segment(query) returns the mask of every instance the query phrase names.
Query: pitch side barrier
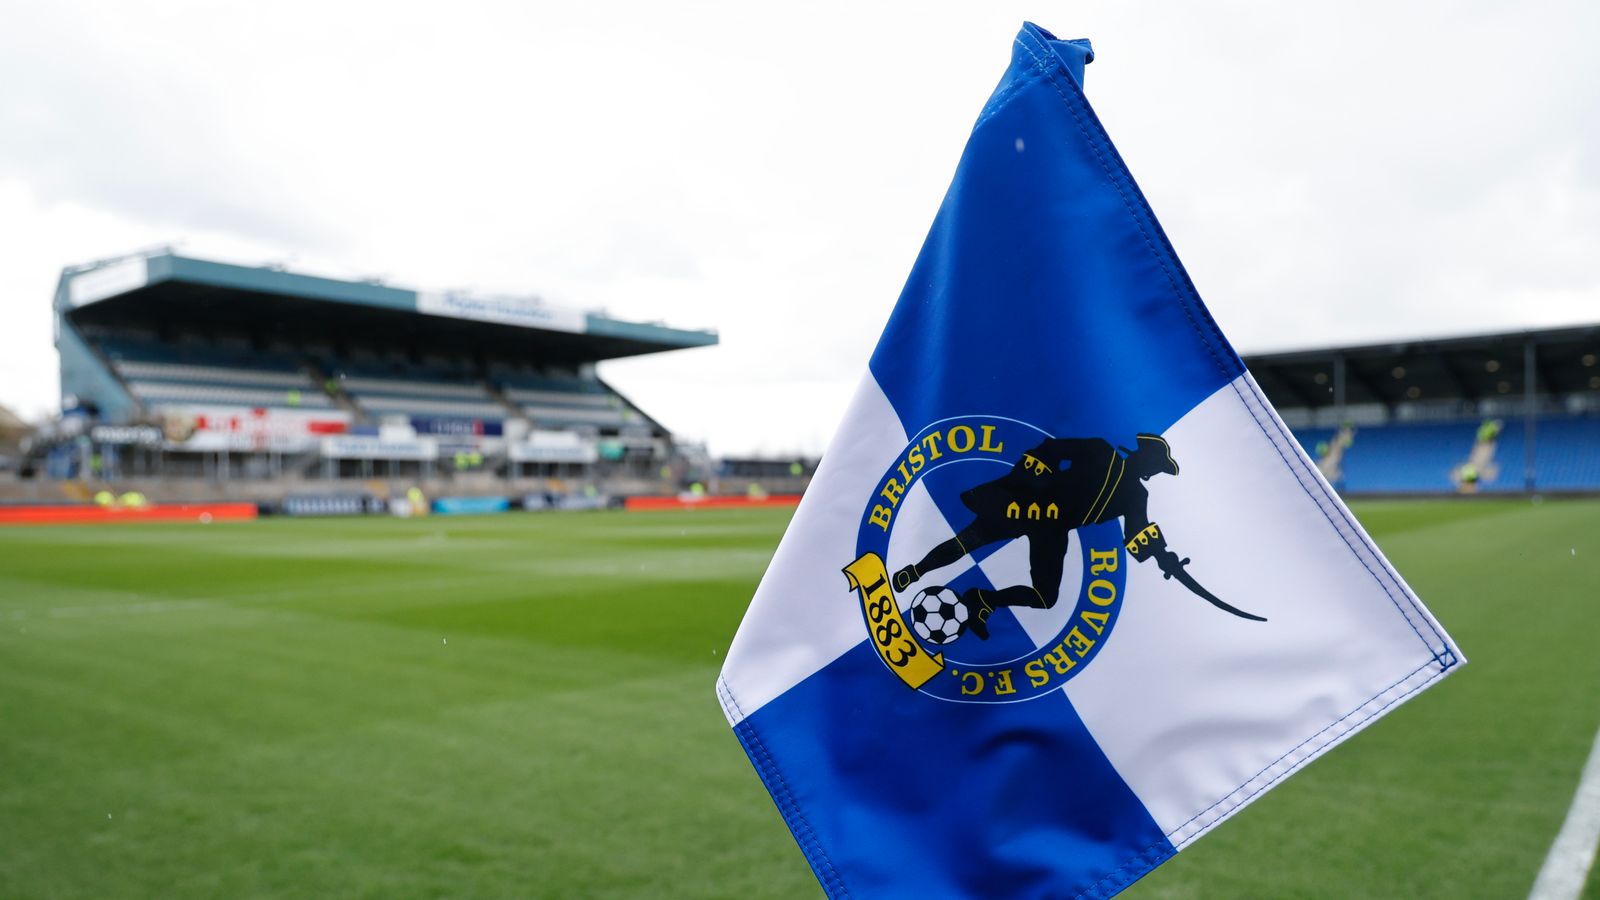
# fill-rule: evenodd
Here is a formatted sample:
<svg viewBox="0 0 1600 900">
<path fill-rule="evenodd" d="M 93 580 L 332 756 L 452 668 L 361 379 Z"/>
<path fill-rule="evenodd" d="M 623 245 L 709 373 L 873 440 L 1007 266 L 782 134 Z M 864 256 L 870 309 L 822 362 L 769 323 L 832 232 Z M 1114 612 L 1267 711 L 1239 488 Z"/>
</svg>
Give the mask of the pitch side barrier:
<svg viewBox="0 0 1600 900">
<path fill-rule="evenodd" d="M 1537 502 L 1547 499 L 1593 499 L 1600 495 L 1600 490 L 1590 489 L 1557 489 L 1549 490 L 1537 488 L 1530 491 L 1523 489 L 1482 490 L 1476 493 L 1411 491 L 1358 491 L 1339 490 L 1340 496 L 1348 500 L 1370 501 L 1377 500 L 1433 501 L 1451 501 L 1470 502 L 1482 500 L 1530 500 Z"/>
<path fill-rule="evenodd" d="M 144 522 L 217 522 L 254 520 L 263 515 L 294 517 L 354 517 L 391 514 L 391 503 L 371 495 L 345 493 L 324 495 L 296 495 L 274 505 L 243 502 L 156 504 L 140 507 L 106 507 L 84 504 L 47 504 L 0 506 L 0 526 L 52 524 L 110 524 Z M 432 514 L 453 515 L 494 514 L 512 511 L 572 511 L 622 508 L 631 511 L 776 507 L 795 507 L 801 499 L 799 493 L 756 498 L 733 496 L 638 496 L 625 498 L 606 496 L 531 494 L 524 497 L 438 497 L 428 503 Z"/>
<path fill-rule="evenodd" d="M 93 524 L 114 524 L 156 522 L 198 522 L 202 523 L 255 520 L 258 516 L 258 506 L 253 503 L 158 504 L 136 507 L 105 507 L 94 505 L 44 505 L 0 506 L 0 525 Z"/>
<path fill-rule="evenodd" d="M 606 494 L 535 492 L 520 496 L 492 495 L 451 495 L 428 498 L 384 498 L 367 492 L 346 491 L 340 492 L 293 494 L 276 503 L 261 506 L 262 514 L 295 517 L 354 517 L 378 515 L 414 516 L 421 515 L 482 515 L 518 511 L 564 511 L 621 508 L 623 499 Z"/>
</svg>

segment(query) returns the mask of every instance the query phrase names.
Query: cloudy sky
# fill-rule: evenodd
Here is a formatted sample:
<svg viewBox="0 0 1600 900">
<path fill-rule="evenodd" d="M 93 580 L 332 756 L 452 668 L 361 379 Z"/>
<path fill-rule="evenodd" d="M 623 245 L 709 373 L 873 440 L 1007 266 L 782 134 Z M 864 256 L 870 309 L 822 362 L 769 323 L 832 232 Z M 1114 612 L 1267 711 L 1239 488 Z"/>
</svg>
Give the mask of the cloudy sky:
<svg viewBox="0 0 1600 900">
<path fill-rule="evenodd" d="M 1329 4 L 1145 2 L 685 3 L 540 4 L 0 2 L 0 402 L 36 418 L 58 403 L 48 302 L 61 266 L 166 243 L 192 255 L 340 276 L 379 276 L 406 287 L 526 294 L 633 318 L 720 329 L 721 347 L 606 364 L 601 373 L 671 428 L 722 453 L 820 452 L 899 292 L 980 107 L 1002 71 L 1021 20 L 1096 43 L 1086 88 L 1222 327 L 1243 351 L 1600 320 L 1600 4 L 1589 2 L 1348 2 Z"/>
</svg>

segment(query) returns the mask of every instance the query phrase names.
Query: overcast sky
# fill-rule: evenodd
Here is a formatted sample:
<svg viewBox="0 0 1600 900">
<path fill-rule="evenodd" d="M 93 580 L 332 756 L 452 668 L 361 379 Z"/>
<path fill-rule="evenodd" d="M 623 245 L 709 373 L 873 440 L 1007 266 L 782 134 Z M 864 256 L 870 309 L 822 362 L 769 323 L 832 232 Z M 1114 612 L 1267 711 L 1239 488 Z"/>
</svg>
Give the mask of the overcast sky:
<svg viewBox="0 0 1600 900">
<path fill-rule="evenodd" d="M 168 243 L 191 255 L 340 276 L 380 276 L 405 287 L 527 294 L 625 317 L 720 329 L 721 346 L 605 364 L 601 374 L 673 430 L 720 453 L 821 452 L 899 291 L 982 104 L 1002 72 L 1023 19 L 1096 45 L 1086 90 L 1223 329 L 1243 352 L 1338 342 L 1600 321 L 1600 10 L 1595 2 L 1346 2 L 1331 4 L 1147 2 L 685 3 L 28 3 L 0 0 L 0 402 L 34 418 L 58 405 L 49 303 L 61 266 Z"/>
</svg>

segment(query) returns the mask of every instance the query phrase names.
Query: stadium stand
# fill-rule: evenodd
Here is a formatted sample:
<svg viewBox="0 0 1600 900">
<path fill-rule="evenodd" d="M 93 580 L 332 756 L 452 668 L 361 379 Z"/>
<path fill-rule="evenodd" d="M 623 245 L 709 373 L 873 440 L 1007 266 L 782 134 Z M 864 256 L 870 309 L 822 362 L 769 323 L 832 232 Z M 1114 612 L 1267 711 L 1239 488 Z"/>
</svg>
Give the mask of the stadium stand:
<svg viewBox="0 0 1600 900">
<path fill-rule="evenodd" d="M 371 417 L 400 415 L 409 419 L 435 417 L 447 419 L 502 421 L 510 416 L 510 411 L 493 399 L 484 383 L 453 379 L 423 370 L 410 370 L 398 375 L 350 374 L 373 370 L 330 363 L 326 368 L 333 373 L 341 390 L 349 396 L 359 410 Z"/>
<path fill-rule="evenodd" d="M 1353 494 L 1412 494 L 1600 491 L 1600 325 L 1297 351 L 1245 357 L 1246 364 L 1307 452 L 1341 491 Z M 1337 435 L 1341 427 L 1349 429 L 1350 441 L 1342 447 Z"/>
<path fill-rule="evenodd" d="M 191 338 L 165 345 L 160 340 L 112 336 L 96 337 L 91 331 L 90 340 L 106 358 L 136 400 L 148 407 L 190 403 L 260 407 L 332 406 L 327 397 L 313 384 L 306 372 L 287 355 L 257 352 L 245 347 L 212 346 Z"/>
<path fill-rule="evenodd" d="M 419 292 L 373 282 L 345 281 L 196 259 L 161 250 L 64 269 L 55 297 L 63 414 L 29 451 L 49 478 L 89 482 L 197 478 L 223 487 L 249 481 L 267 482 L 258 493 L 299 496 L 316 481 L 393 478 L 395 491 L 441 479 L 460 487 L 503 492 L 550 490 L 549 480 L 651 479 L 677 453 L 672 433 L 601 380 L 595 366 L 606 359 L 713 345 L 716 333 L 614 319 L 604 314 L 550 306 L 536 299 Z M 163 483 L 160 493 L 185 499 L 191 488 Z"/>
<path fill-rule="evenodd" d="M 489 374 L 510 404 L 541 428 L 593 429 L 597 432 L 620 434 L 631 426 L 656 428 L 660 426 L 597 378 L 584 376 L 577 371 L 559 372 L 532 370 L 526 367 L 499 367 Z"/>
<path fill-rule="evenodd" d="M 1320 459 L 1328 450 L 1328 446 L 1339 429 L 1331 428 L 1309 428 L 1295 429 L 1293 433 L 1305 452 L 1314 459 Z"/>
<path fill-rule="evenodd" d="M 548 505 L 592 505 L 603 493 L 799 493 L 810 479 L 814 460 L 710 460 L 605 382 L 596 369 L 604 360 L 716 344 L 716 333 L 614 319 L 604 314 L 549 306 L 535 299 L 428 292 L 194 259 L 161 250 L 64 269 L 54 297 L 63 414 L 17 448 L 16 468 L 44 476 L 28 497 L 76 499 L 132 491 L 184 502 L 250 497 L 406 495 L 421 486 L 455 495 L 527 496 Z M 1600 325 L 1249 355 L 1245 363 L 1304 448 L 1335 487 L 1354 495 L 1600 491 Z"/>
<path fill-rule="evenodd" d="M 1600 417 L 1567 418 L 1541 421 L 1538 432 L 1539 484 L 1546 490 L 1600 490 Z"/>
<path fill-rule="evenodd" d="M 1344 456 L 1341 485 L 1344 490 L 1355 493 L 1445 492 L 1452 490 L 1451 471 L 1467 457 L 1473 445 L 1476 422 L 1446 422 L 1442 423 L 1404 423 L 1359 429 Z"/>
</svg>

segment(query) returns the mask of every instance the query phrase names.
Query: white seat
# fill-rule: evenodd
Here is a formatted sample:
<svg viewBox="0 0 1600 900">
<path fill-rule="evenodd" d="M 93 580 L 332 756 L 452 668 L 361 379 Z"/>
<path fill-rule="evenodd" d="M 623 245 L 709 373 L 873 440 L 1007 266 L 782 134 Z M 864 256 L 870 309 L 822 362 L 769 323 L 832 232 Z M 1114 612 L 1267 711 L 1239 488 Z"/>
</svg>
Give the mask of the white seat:
<svg viewBox="0 0 1600 900">
<path fill-rule="evenodd" d="M 400 413 L 425 416 L 453 416 L 471 418 L 505 419 L 508 414 L 504 407 L 492 402 L 461 402 L 423 397 L 380 397 L 371 395 L 357 398 L 360 405 L 369 412 L 377 414 L 388 413 Z"/>
<path fill-rule="evenodd" d="M 126 379 L 181 379 L 201 382 L 234 384 L 248 386 L 294 387 L 304 388 L 310 385 L 309 379 L 302 373 L 168 363 L 136 362 L 116 361 L 115 365 L 119 373 Z"/>
<path fill-rule="evenodd" d="M 308 388 L 259 389 L 135 381 L 128 384 L 133 394 L 142 401 L 157 402 L 183 401 L 192 403 L 237 405 L 263 407 L 331 408 L 331 402 L 326 395 Z"/>
<path fill-rule="evenodd" d="M 507 397 L 520 404 L 548 405 L 559 406 L 563 405 L 611 408 L 620 404 L 620 399 L 615 394 L 607 393 L 574 392 L 510 388 L 505 391 Z"/>
<path fill-rule="evenodd" d="M 359 397 L 364 394 L 380 394 L 396 396 L 420 396 L 474 400 L 487 400 L 489 395 L 485 386 L 474 384 L 456 384 L 363 377 L 341 379 L 341 384 L 344 390 Z"/>
<path fill-rule="evenodd" d="M 547 422 L 580 423 L 602 425 L 619 425 L 629 422 L 642 420 L 633 410 L 616 409 L 583 409 L 579 408 L 524 405 L 521 409 L 538 423 Z"/>
</svg>

